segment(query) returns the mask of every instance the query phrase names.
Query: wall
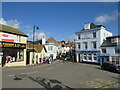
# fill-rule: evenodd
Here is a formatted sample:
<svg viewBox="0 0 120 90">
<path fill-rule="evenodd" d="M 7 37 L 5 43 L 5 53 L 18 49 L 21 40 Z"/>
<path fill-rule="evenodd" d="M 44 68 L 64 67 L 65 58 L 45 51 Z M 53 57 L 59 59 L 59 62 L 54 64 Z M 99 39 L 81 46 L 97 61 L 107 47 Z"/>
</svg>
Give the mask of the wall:
<svg viewBox="0 0 120 90">
<path fill-rule="evenodd" d="M 81 37 L 78 41 L 78 36 L 77 34 L 76 47 L 77 51 L 78 49 L 79 51 L 77 42 L 78 43 L 82 44 L 81 45 L 81 49 L 80 50 L 85 50 L 87 49 L 84 49 L 84 43 L 82 42 L 87 42 L 88 44 L 88 49 L 87 50 L 94 50 L 94 49 L 92 46 L 92 42 L 95 41 L 97 42 L 97 48 L 95 50 L 100 50 L 100 46 L 103 42 L 104 39 L 109 36 L 112 36 L 112 32 L 111 34 L 110 32 L 105 30 L 105 29 L 101 27 L 101 28 L 94 30 L 90 31 L 89 29 L 87 33 L 87 29 L 85 32 L 82 32 L 80 33 Z M 93 38 L 93 32 L 96 32 L 96 38 Z"/>
<path fill-rule="evenodd" d="M 49 56 L 51 55 L 49 54 L 53 54 L 53 59 L 56 59 L 57 54 L 58 50 L 58 47 L 54 45 L 45 45 L 45 47 L 47 51 L 46 55 Z M 54 48 L 51 50 L 47 49 L 50 47 L 52 46 Z"/>
<path fill-rule="evenodd" d="M 4 41 L 17 43 L 21 43 L 26 44 L 27 42 L 27 37 L 18 35 L 12 34 L 1 32 L 0 33 L 0 41 Z M 19 38 L 20 36 L 20 40 Z M 4 40 L 2 40 L 3 38 Z M 3 35 L 4 35 L 4 36 L 3 37 Z M 5 39 L 6 39 L 7 40 L 5 40 Z"/>
</svg>

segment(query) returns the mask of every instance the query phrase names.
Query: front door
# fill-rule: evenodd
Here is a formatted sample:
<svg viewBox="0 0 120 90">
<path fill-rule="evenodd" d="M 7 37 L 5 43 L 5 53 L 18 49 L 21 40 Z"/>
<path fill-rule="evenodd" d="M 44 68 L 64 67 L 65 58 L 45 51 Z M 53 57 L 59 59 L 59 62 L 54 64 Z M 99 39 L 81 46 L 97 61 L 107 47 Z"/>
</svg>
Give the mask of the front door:
<svg viewBox="0 0 120 90">
<path fill-rule="evenodd" d="M 77 61 L 81 62 L 80 54 L 78 54 L 78 58 L 79 60 Z"/>
<path fill-rule="evenodd" d="M 53 54 L 50 54 L 51 59 L 53 60 Z"/>
<path fill-rule="evenodd" d="M 104 58 L 102 58 L 102 65 L 104 62 Z"/>
</svg>

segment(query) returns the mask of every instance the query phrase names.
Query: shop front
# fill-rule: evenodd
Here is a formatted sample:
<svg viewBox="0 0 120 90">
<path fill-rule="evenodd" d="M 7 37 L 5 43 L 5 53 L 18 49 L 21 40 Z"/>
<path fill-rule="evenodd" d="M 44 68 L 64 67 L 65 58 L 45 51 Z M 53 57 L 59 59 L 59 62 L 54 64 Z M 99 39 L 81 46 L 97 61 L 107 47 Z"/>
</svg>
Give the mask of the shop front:
<svg viewBox="0 0 120 90">
<path fill-rule="evenodd" d="M 3 55 L 1 62 L 2 66 L 3 66 L 8 63 L 8 58 L 6 57 L 11 57 L 11 64 L 15 62 L 19 62 L 24 61 L 24 59 L 26 52 L 25 54 L 24 49 L 26 49 L 26 44 L 17 43 L 9 42 L 0 42 L 0 44 L 2 47 L 2 52 L 0 53 L 3 53 L 2 57 Z"/>
<path fill-rule="evenodd" d="M 24 34 L 23 32 L 16 28 L 0 24 L 0 49 L 1 47 L 0 52 L 0 62 L 1 66 L 9 66 L 7 65 L 12 66 L 22 66 L 26 65 L 26 47 L 27 39 L 28 35 Z"/>
</svg>

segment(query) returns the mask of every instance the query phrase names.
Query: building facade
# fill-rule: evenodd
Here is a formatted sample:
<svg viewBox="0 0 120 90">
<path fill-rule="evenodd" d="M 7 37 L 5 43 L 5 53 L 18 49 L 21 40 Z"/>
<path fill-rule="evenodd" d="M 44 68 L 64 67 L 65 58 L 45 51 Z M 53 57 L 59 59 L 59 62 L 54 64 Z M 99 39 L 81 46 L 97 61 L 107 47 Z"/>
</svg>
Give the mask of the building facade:
<svg viewBox="0 0 120 90">
<path fill-rule="evenodd" d="M 36 45 L 41 45 L 41 44 L 45 46 L 46 51 L 46 55 L 47 57 L 51 57 L 52 60 L 56 59 L 57 56 L 60 51 L 59 48 L 60 48 L 57 42 L 54 38 L 51 37 L 47 39 L 44 37 L 42 39 L 35 42 Z"/>
<path fill-rule="evenodd" d="M 27 59 L 26 63 L 29 65 L 38 64 L 42 63 L 42 59 L 46 57 L 46 50 L 45 45 L 34 45 L 34 50 L 33 48 L 33 44 L 31 42 L 27 42 Z M 34 51 L 34 52 L 33 53 L 33 51 Z M 33 54 L 34 54 L 34 55 L 33 56 Z"/>
<path fill-rule="evenodd" d="M 102 53 L 100 55 L 100 64 L 102 65 L 104 63 L 109 62 L 107 63 L 112 63 L 117 66 L 120 66 L 120 36 L 114 36 L 110 37 L 107 37 L 105 42 L 103 42 L 103 44 L 101 46 L 101 51 Z"/>
<path fill-rule="evenodd" d="M 18 29 L 8 26 L 4 25 L 1 24 L 0 27 L 0 46 L 2 49 L 0 53 L 0 65 L 1 63 L 3 67 L 6 63 L 7 61 L 7 56 L 11 56 L 12 58 L 12 63 L 18 62 L 23 65 L 26 65 L 26 49 L 27 37 L 29 37 Z"/>
<path fill-rule="evenodd" d="M 105 42 L 106 37 L 111 36 L 112 36 L 112 33 L 106 30 L 106 27 L 102 25 L 96 25 L 93 23 L 85 23 L 84 26 L 84 28 L 78 32 L 75 32 L 76 36 L 77 36 L 76 41 L 76 61 L 79 62 L 86 62 L 99 63 L 99 61 L 98 57 L 101 52 L 100 50 L 100 46 L 103 42 L 104 40 Z"/>
</svg>

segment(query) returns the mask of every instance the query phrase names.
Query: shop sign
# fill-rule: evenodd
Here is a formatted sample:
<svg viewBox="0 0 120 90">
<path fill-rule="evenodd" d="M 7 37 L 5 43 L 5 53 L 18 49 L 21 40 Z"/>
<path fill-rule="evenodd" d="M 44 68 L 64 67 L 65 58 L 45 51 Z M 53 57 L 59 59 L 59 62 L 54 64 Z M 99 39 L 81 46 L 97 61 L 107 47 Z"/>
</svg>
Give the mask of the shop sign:
<svg viewBox="0 0 120 90">
<path fill-rule="evenodd" d="M 24 44 L 12 43 L 3 42 L 3 43 L 0 43 L 0 46 L 2 44 L 2 47 L 14 47 L 25 48 L 26 46 L 26 44 Z"/>
<path fill-rule="evenodd" d="M 10 34 L 4 33 L 2 35 L 2 41 L 7 41 L 14 42 L 14 36 Z"/>
</svg>

